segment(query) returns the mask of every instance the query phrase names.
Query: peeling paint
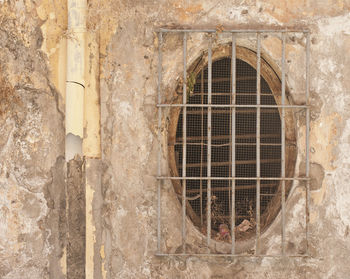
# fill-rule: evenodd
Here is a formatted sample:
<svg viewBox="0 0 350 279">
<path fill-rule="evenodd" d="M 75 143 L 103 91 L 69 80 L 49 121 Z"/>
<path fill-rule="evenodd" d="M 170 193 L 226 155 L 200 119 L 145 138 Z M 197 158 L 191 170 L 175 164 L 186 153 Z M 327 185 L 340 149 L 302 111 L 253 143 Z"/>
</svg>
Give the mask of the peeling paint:
<svg viewBox="0 0 350 279">
<path fill-rule="evenodd" d="M 60 264 L 62 272 L 66 277 L 67 273 L 67 256 L 66 247 L 64 247 L 63 252 L 63 254 L 60 260 Z"/>
<path fill-rule="evenodd" d="M 107 278 L 107 272 L 105 266 L 105 254 L 104 245 L 102 245 L 100 249 L 100 254 L 102 261 L 101 266 L 102 274 L 102 278 L 105 279 Z"/>
<path fill-rule="evenodd" d="M 103 166 L 101 185 L 88 185 L 86 195 L 87 237 L 86 268 L 91 278 L 95 271 L 103 278 L 241 278 L 347 278 L 350 268 L 347 263 L 349 255 L 350 197 L 349 187 L 350 175 L 349 142 L 350 136 L 349 89 L 349 2 L 344 0 L 324 1 L 311 0 L 285 1 L 220 0 L 216 1 L 129 1 L 93 0 L 88 3 L 87 24 L 88 38 L 86 46 L 90 54 L 84 56 L 87 67 L 84 72 L 87 82 L 83 84 L 91 93 L 90 103 L 85 105 L 84 129 L 76 133 L 83 141 L 85 156 L 97 158 L 102 157 Z M 324 178 L 311 192 L 310 231 L 310 250 L 313 258 L 304 260 L 287 258 L 282 261 L 271 259 L 239 259 L 159 258 L 154 256 L 156 249 L 156 163 L 158 143 L 156 138 L 157 44 L 155 32 L 160 26 L 214 28 L 218 25 L 228 28 L 264 28 L 268 27 L 291 28 L 308 28 L 311 32 L 311 162 L 322 167 Z M 62 181 L 58 180 L 57 158 L 63 158 L 64 150 L 63 109 L 66 86 L 66 41 L 72 39 L 67 31 L 67 1 L 0 1 L 0 48 L 1 76 L 21 102 L 11 102 L 4 115 L 0 113 L 0 242 L 0 278 L 64 278 L 67 274 L 67 254 L 65 239 L 64 217 L 60 211 L 65 205 L 61 198 L 57 198 Z M 174 252 L 181 244 L 179 205 L 170 183 L 165 183 L 163 191 L 162 216 L 164 226 L 162 248 Z M 287 82 L 293 102 L 303 103 L 304 83 L 303 46 L 304 38 L 287 39 Z M 305 191 L 301 182 L 299 187 L 288 200 L 288 253 L 302 251 L 305 246 L 303 231 L 305 216 L 303 199 Z M 181 36 L 169 42 L 164 55 L 163 94 L 170 101 L 182 70 Z M 302 112 L 296 112 L 298 155 L 297 174 L 302 174 L 305 144 L 305 125 Z M 264 51 L 274 64 L 274 69 L 280 72 L 280 41 L 268 36 L 262 42 Z M 280 246 L 280 218 L 276 219 L 265 235 L 265 249 L 274 253 Z M 189 61 L 193 61 L 207 47 L 199 35 L 189 37 Z M 192 224 L 188 222 L 190 244 L 195 247 L 199 238 Z M 238 43 L 254 49 L 255 39 L 239 38 Z M 161 168 L 164 173 L 168 172 L 166 154 Z M 101 201 L 96 201 L 97 195 L 101 195 Z"/>
</svg>

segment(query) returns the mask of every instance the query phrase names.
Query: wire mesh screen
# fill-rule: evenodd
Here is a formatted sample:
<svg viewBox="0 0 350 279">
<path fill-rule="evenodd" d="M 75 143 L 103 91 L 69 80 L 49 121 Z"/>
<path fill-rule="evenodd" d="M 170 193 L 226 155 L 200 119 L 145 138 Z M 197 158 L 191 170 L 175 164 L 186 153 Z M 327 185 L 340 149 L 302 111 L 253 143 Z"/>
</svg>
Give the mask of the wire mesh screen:
<svg viewBox="0 0 350 279">
<path fill-rule="evenodd" d="M 308 244 L 310 187 L 309 168 L 309 134 L 310 122 L 309 89 L 310 32 L 306 31 L 290 31 L 301 34 L 305 40 L 305 104 L 299 105 L 291 103 L 286 81 L 287 70 L 286 47 L 289 31 L 273 30 L 224 30 L 218 34 L 217 30 L 161 29 L 158 34 L 158 139 L 159 143 L 157 178 L 157 255 L 202 255 L 223 254 L 233 256 L 286 256 L 286 222 L 292 217 L 286 208 L 287 196 L 297 187 L 305 187 L 305 239 Z M 176 194 L 181 204 L 181 214 L 176 213 L 176 222 L 169 224 L 174 226 L 172 232 L 180 234 L 178 225 L 181 220 L 181 238 L 176 245 L 181 243 L 181 247 L 168 247 L 166 243 L 170 230 L 162 227 L 162 191 L 166 181 L 171 181 Z M 172 35 L 177 40 L 182 39 L 182 74 L 175 92 L 175 96 L 164 95 L 163 74 L 169 81 L 169 73 L 172 73 L 172 63 L 163 64 L 163 57 L 174 58 L 174 48 L 165 48 L 164 45 L 174 41 L 168 40 Z M 261 54 L 262 42 L 268 35 L 280 39 L 281 47 L 281 76 L 277 75 Z M 187 60 L 190 56 L 186 53 L 194 48 L 197 39 L 207 41 L 209 49 L 189 66 Z M 305 136 L 304 147 L 296 138 L 298 134 L 295 123 L 296 111 L 305 111 Z M 281 226 L 280 254 L 266 252 L 268 240 L 275 236 L 276 226 Z M 163 142 L 165 133 L 168 138 L 168 160 L 170 176 L 165 175 L 162 166 L 164 147 Z M 249 37 L 256 42 L 256 51 L 237 45 L 237 41 L 242 37 Z M 296 174 L 295 167 L 298 158 L 305 158 L 305 176 Z M 231 44 L 217 45 L 217 37 L 232 35 Z M 202 235 L 195 233 L 194 227 L 188 223 L 189 218 Z M 194 235 L 200 241 L 194 245 L 191 241 Z M 272 231 L 267 230 L 268 225 L 272 225 Z M 193 45 L 188 49 L 187 42 Z M 205 33 L 204 37 L 196 34 Z"/>
<path fill-rule="evenodd" d="M 211 138 L 211 177 L 231 177 L 232 148 L 235 148 L 235 177 L 256 177 L 256 131 L 257 111 L 256 107 L 237 108 L 235 112 L 235 145 L 232 144 L 232 109 L 228 107 L 212 107 L 211 123 L 212 127 Z M 187 111 L 186 132 L 186 177 L 207 177 L 208 115 L 208 108 L 202 107 L 188 107 Z M 260 161 L 261 177 L 280 177 L 281 171 L 281 122 L 278 108 L 266 108 L 261 110 L 260 125 Z M 235 223 L 237 227 L 236 234 L 237 239 L 248 237 L 255 231 L 256 217 L 256 179 L 250 180 L 236 180 L 235 190 L 236 218 Z M 215 239 L 220 226 L 231 227 L 231 214 L 232 180 L 211 180 L 211 227 L 213 231 L 212 235 Z M 232 104 L 231 81 L 231 58 L 227 57 L 212 62 L 212 104 L 221 105 Z M 236 59 L 236 105 L 255 105 L 257 101 L 257 74 L 254 68 L 242 60 Z M 187 180 L 186 185 L 187 194 L 191 206 L 198 217 L 196 223 L 201 231 L 205 231 L 207 224 L 207 180 Z M 208 67 L 204 67 L 196 76 L 193 92 L 188 93 L 187 104 L 208 104 Z M 261 190 L 261 224 L 267 225 L 263 217 L 268 215 L 268 207 L 276 194 L 279 181 L 262 181 L 260 186 Z M 175 149 L 177 166 L 179 175 L 182 176 L 183 129 L 183 115 L 181 110 L 177 125 Z M 274 97 L 266 81 L 261 76 L 261 104 L 276 105 Z"/>
</svg>

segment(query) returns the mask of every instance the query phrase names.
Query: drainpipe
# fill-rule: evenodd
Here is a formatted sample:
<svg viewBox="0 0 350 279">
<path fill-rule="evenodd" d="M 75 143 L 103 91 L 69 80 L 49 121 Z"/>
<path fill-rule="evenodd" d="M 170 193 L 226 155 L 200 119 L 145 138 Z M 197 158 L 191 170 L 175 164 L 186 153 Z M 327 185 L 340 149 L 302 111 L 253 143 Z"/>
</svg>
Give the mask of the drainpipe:
<svg viewBox="0 0 350 279">
<path fill-rule="evenodd" d="M 68 21 L 67 44 L 67 63 L 66 86 L 66 134 L 65 153 L 66 161 L 69 162 L 76 154 L 83 155 L 82 145 L 83 141 L 84 102 L 85 82 L 84 76 L 85 70 L 85 48 L 86 26 L 86 18 L 87 4 L 86 0 L 68 0 Z"/>
<path fill-rule="evenodd" d="M 84 110 L 85 88 L 85 58 L 86 26 L 87 0 L 67 0 L 68 12 L 67 51 L 66 93 L 65 95 L 66 115 L 65 122 L 66 128 L 65 151 L 65 156 L 67 164 L 66 187 L 66 222 L 67 228 L 66 251 L 66 266 L 67 270 L 66 277 L 72 279 L 78 279 L 85 278 L 86 274 L 85 270 L 86 224 L 85 216 L 86 212 L 85 170 L 85 162 L 83 154 Z"/>
<path fill-rule="evenodd" d="M 67 0 L 68 10 L 67 55 L 66 96 L 66 131 L 65 154 L 67 165 L 66 193 L 68 237 L 66 251 L 67 278 L 74 279 L 97 279 L 102 278 L 103 262 L 98 251 L 103 250 L 101 233 L 101 224 L 99 220 L 99 210 L 102 206 L 101 185 L 101 159 L 100 113 L 99 78 L 99 48 L 98 31 L 87 31 L 86 25 L 87 5 L 87 0 Z"/>
</svg>

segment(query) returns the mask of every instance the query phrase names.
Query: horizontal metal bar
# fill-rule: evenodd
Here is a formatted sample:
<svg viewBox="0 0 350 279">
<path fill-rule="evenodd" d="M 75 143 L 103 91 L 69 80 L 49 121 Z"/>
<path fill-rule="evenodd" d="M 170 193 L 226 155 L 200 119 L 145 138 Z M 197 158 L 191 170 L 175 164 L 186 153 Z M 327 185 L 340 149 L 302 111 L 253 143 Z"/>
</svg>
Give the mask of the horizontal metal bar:
<svg viewBox="0 0 350 279">
<path fill-rule="evenodd" d="M 257 160 L 236 160 L 235 163 L 237 165 L 247 165 L 256 164 Z M 198 167 L 207 166 L 207 162 L 201 162 L 203 163 L 198 162 L 200 163 L 189 163 L 184 167 L 189 168 Z M 280 163 L 281 161 L 281 159 L 262 159 L 258 161 L 260 164 L 269 163 Z M 231 161 L 227 161 L 225 162 L 211 162 L 211 166 L 215 167 L 220 166 L 231 166 Z M 179 168 L 182 168 L 180 165 Z"/>
<path fill-rule="evenodd" d="M 241 219 L 245 218 L 243 219 L 249 219 L 252 217 L 249 215 L 235 215 L 235 220 Z M 220 218 L 227 219 L 229 219 L 233 216 L 229 215 L 221 215 Z"/>
<path fill-rule="evenodd" d="M 241 76 L 243 77 L 238 77 L 237 76 L 236 81 L 253 81 L 251 80 L 255 81 L 256 77 L 257 76 Z M 215 78 L 212 78 L 212 81 L 213 83 L 216 82 L 231 81 L 231 78 L 229 77 L 219 77 Z M 207 82 L 208 82 L 208 79 L 205 79 L 202 81 Z"/>
<path fill-rule="evenodd" d="M 290 108 L 303 108 L 305 109 L 309 107 L 306 105 L 252 105 L 242 105 L 228 104 L 224 105 L 220 104 L 157 104 L 157 107 L 220 107 L 225 108 L 223 107 L 232 108 L 234 107 L 238 108 L 242 107 L 243 108 Z"/>
<path fill-rule="evenodd" d="M 189 180 L 260 180 L 264 181 L 265 180 L 273 180 L 298 181 L 308 181 L 311 179 L 307 177 L 296 177 L 290 178 L 284 177 L 286 178 L 278 177 L 179 177 L 163 176 L 159 176 L 155 178 L 157 179 L 166 180 L 180 180 L 184 179 Z"/>
<path fill-rule="evenodd" d="M 245 92 L 236 92 L 236 96 L 240 97 L 241 96 L 248 96 L 255 97 L 257 96 L 256 93 L 252 92 L 251 93 Z M 233 93 L 225 92 L 212 92 L 213 97 L 214 96 L 218 96 L 222 95 L 227 96 L 231 96 L 232 94 Z M 277 96 L 281 96 L 281 95 L 270 93 L 261 93 L 261 96 L 267 96 L 272 97 Z M 205 92 L 194 92 L 194 96 L 198 96 L 205 95 L 203 96 L 209 95 Z M 182 92 L 178 92 L 179 95 L 182 95 Z"/>
<path fill-rule="evenodd" d="M 186 144 L 189 146 L 207 146 L 207 144 L 202 142 L 203 143 L 199 143 L 187 142 Z M 236 146 L 254 146 L 257 144 L 255 143 L 235 143 Z M 281 146 L 281 144 L 279 143 L 261 143 L 260 146 Z M 233 145 L 231 143 L 217 144 L 212 144 L 214 143 L 210 144 L 215 147 L 220 147 L 229 146 Z M 168 144 L 168 146 L 178 145 L 182 145 L 184 143 L 180 142 L 176 142 L 173 144 Z M 295 144 L 290 144 L 290 146 L 295 146 Z"/>
<path fill-rule="evenodd" d="M 247 134 L 243 135 L 236 135 L 236 139 L 249 139 L 256 138 L 256 134 Z M 280 134 L 261 134 L 261 138 L 265 139 L 270 138 L 268 139 L 274 138 L 272 139 L 280 138 Z M 230 139 L 230 135 L 221 135 L 217 136 L 212 136 L 212 140 L 219 140 Z M 187 140 L 200 140 L 203 138 L 200 136 L 194 136 L 190 137 L 187 137 Z M 181 138 L 177 138 L 176 141 L 177 142 L 182 142 Z M 207 139 L 206 135 L 205 137 L 204 135 L 203 139 Z"/>
<path fill-rule="evenodd" d="M 257 96 L 256 93 L 252 92 L 253 93 L 241 92 L 236 92 L 236 96 L 240 97 L 243 96 L 248 96 L 255 97 Z M 232 94 L 233 93 L 225 92 L 212 92 L 213 97 L 214 96 L 218 96 L 222 95 L 227 96 L 231 96 Z M 281 96 L 281 95 L 270 93 L 261 93 L 261 96 L 268 96 L 270 97 Z M 198 96 L 205 95 L 203 96 L 209 95 L 205 92 L 194 92 L 194 96 Z M 177 93 L 180 95 L 182 95 L 182 92 Z"/>
<path fill-rule="evenodd" d="M 255 183 L 254 185 L 238 185 L 234 188 L 237 190 L 255 189 L 256 187 Z M 212 187 L 212 192 L 218 192 L 231 190 L 232 187 L 228 186 L 229 187 Z M 271 188 L 276 186 L 276 184 L 261 184 L 261 188 Z M 199 189 L 191 189 L 187 190 L 187 193 L 197 193 L 201 190 Z M 206 189 L 202 189 L 202 191 L 206 192 Z"/>
<path fill-rule="evenodd" d="M 256 113 L 256 109 L 254 108 L 242 108 L 244 109 L 235 110 L 235 112 L 237 115 L 246 114 L 254 114 Z M 231 115 L 231 110 L 230 112 L 229 108 L 224 108 L 222 109 L 213 109 L 212 112 L 214 114 L 224 114 Z M 191 110 L 187 112 L 187 115 L 205 115 L 208 113 L 205 111 L 203 112 L 199 110 Z M 265 108 L 262 113 L 267 113 L 278 114 L 279 112 L 277 108 Z"/>
<path fill-rule="evenodd" d="M 159 32 L 166 33 L 176 33 L 180 32 L 193 33 L 222 33 L 270 33 L 289 33 L 287 32 L 294 33 L 306 33 L 310 32 L 309 30 L 305 29 L 300 30 L 292 29 L 284 29 L 280 30 L 276 29 L 260 29 L 262 30 L 256 29 L 236 29 L 226 30 L 206 29 L 173 29 L 161 28 L 157 31 Z"/>
<path fill-rule="evenodd" d="M 291 258 L 313 258 L 309 255 L 260 255 L 253 255 L 245 254 L 241 255 L 237 254 L 156 254 L 156 256 L 163 257 L 212 257 L 231 258 L 281 258 L 281 259 L 286 257 Z"/>
</svg>

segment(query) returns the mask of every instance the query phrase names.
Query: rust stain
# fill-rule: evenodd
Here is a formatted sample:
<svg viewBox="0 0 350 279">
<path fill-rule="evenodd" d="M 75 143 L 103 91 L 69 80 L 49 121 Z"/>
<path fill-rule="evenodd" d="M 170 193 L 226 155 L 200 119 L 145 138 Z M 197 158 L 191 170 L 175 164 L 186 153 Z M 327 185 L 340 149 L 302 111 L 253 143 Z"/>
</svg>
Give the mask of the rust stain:
<svg viewBox="0 0 350 279">
<path fill-rule="evenodd" d="M 7 115 L 12 112 L 14 111 L 15 104 L 16 105 L 21 104 L 20 98 L 17 95 L 15 91 L 11 85 L 0 75 L 0 116 Z"/>
</svg>

